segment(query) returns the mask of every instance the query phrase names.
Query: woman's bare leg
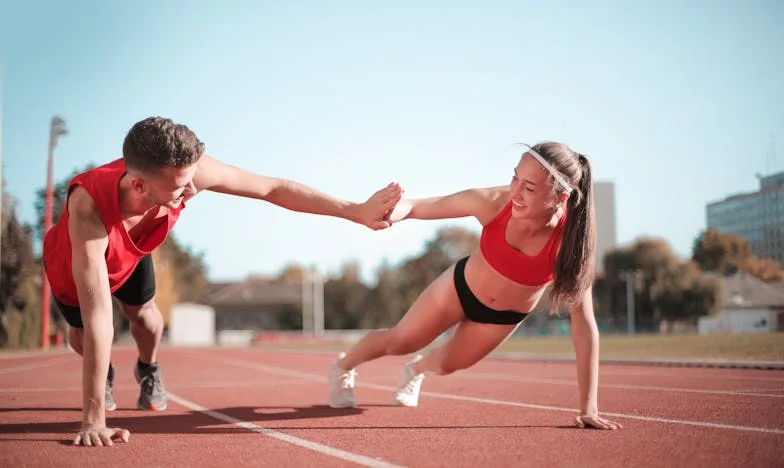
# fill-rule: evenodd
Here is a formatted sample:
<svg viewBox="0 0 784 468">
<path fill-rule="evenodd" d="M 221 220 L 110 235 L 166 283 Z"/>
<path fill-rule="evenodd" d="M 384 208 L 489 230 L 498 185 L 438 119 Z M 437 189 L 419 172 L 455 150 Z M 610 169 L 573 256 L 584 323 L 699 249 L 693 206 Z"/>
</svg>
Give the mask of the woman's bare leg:
<svg viewBox="0 0 784 468">
<path fill-rule="evenodd" d="M 370 332 L 351 348 L 337 363 L 341 369 L 352 369 L 364 363 L 386 355 L 403 355 L 422 349 L 455 324 L 464 319 L 464 315 L 456 293 L 453 279 L 454 265 L 443 273 L 425 289 L 398 324 L 390 329 Z"/>
<path fill-rule="evenodd" d="M 445 375 L 472 366 L 486 356 L 506 339 L 519 325 L 506 325 L 484 324 L 465 320 L 461 322 L 454 333 L 446 343 L 424 357 L 418 356 L 403 367 L 400 384 L 393 398 L 394 404 L 412 407 L 417 406 L 422 382 L 426 373 Z"/>
<path fill-rule="evenodd" d="M 412 365 L 412 371 L 417 374 L 424 373 L 431 373 L 441 375 L 446 375 L 472 366 L 488 355 L 508 338 L 520 324 L 510 325 L 487 324 L 468 321 L 459 324 L 454 334 L 447 342 Z"/>
</svg>

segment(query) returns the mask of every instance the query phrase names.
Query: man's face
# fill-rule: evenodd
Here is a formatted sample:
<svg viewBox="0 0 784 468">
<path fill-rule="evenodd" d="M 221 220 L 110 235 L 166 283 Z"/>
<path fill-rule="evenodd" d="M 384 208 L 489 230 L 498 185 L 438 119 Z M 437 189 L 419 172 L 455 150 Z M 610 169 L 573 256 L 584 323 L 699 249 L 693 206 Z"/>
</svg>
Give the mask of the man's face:
<svg viewBox="0 0 784 468">
<path fill-rule="evenodd" d="M 181 168 L 176 168 L 170 167 L 162 169 L 151 175 L 144 176 L 141 188 L 143 194 L 152 205 L 159 205 L 171 209 L 177 209 L 183 201 L 191 197 L 196 194 L 196 188 L 193 183 L 193 179 L 196 173 L 197 165 L 193 164 L 192 166 Z"/>
</svg>

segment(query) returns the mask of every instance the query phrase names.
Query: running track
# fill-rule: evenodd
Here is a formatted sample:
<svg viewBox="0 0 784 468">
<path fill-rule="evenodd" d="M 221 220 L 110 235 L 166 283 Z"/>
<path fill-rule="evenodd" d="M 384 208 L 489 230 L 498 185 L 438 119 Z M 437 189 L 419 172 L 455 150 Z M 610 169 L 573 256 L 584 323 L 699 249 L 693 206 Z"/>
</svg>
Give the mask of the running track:
<svg viewBox="0 0 784 468">
<path fill-rule="evenodd" d="M 160 357 L 167 389 L 171 394 L 169 409 L 158 414 L 134 410 L 138 389 L 131 372 L 136 354 L 131 348 L 114 349 L 113 360 L 117 369 L 115 392 L 120 410 L 109 414 L 108 424 L 131 430 L 131 442 L 108 448 L 72 447 L 71 442 L 80 422 L 80 360 L 71 352 L 0 355 L 0 467 L 39 466 L 190 466 L 434 466 L 657 467 L 784 466 L 784 372 L 774 371 L 607 365 L 601 367 L 600 408 L 605 415 L 625 425 L 622 431 L 581 430 L 571 427 L 578 406 L 574 364 L 491 360 L 448 377 L 426 377 L 418 408 L 393 407 L 389 403 L 404 358 L 384 358 L 358 368 L 357 409 L 332 409 L 326 406 L 326 370 L 333 354 L 243 349 L 162 349 Z"/>
</svg>

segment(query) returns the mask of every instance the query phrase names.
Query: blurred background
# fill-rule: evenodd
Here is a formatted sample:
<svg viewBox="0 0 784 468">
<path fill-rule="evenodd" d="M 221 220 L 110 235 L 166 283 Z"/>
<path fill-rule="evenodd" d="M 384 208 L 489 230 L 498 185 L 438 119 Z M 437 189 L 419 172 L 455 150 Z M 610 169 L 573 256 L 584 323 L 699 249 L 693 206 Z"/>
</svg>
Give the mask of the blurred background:
<svg viewBox="0 0 784 468">
<path fill-rule="evenodd" d="M 661 336 L 727 339 L 739 346 L 734 358 L 757 346 L 762 357 L 780 359 L 784 322 L 784 106 L 783 3 L 775 1 L 517 2 L 320 2 L 48 1 L 5 2 L 0 6 L 2 207 L 0 302 L 0 347 L 15 348 L 63 347 L 66 326 L 50 302 L 41 269 L 41 241 L 50 205 L 52 223 L 60 219 L 68 180 L 75 174 L 120 157 L 123 138 L 135 121 L 157 114 L 190 126 L 218 160 L 262 174 L 293 179 L 340 198 L 360 202 L 393 180 L 402 183 L 408 197 L 424 197 L 508 183 L 521 152 L 518 142 L 559 141 L 588 156 L 594 170 L 598 241 L 595 311 L 604 337 L 642 342 Z M 353 339 L 367 329 L 394 326 L 424 287 L 451 264 L 477 247 L 480 226 L 475 220 L 407 221 L 379 233 L 343 220 L 295 213 L 263 202 L 208 193 L 191 200 L 167 243 L 155 253 L 157 300 L 167 324 L 166 340 L 173 345 L 315 343 Z M 568 311 L 552 317 L 545 299 L 517 333 L 527 339 L 520 350 L 546 353 L 568 342 Z M 116 341 L 128 340 L 127 322 L 116 309 Z M 704 349 L 700 357 L 721 356 L 720 348 Z M 663 354 L 668 346 L 652 341 Z"/>
</svg>

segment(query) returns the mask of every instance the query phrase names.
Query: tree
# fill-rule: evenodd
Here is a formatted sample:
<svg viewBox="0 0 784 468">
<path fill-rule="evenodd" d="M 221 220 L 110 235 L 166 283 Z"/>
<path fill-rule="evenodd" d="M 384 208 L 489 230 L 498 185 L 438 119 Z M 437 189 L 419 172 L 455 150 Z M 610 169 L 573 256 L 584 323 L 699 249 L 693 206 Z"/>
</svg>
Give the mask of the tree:
<svg viewBox="0 0 784 468">
<path fill-rule="evenodd" d="M 633 286 L 635 307 L 636 329 L 652 331 L 656 329 L 663 319 L 671 323 L 676 320 L 684 320 L 695 321 L 698 317 L 711 314 L 721 307 L 721 283 L 715 278 L 704 274 L 696 261 L 681 262 L 674 254 L 668 244 L 660 239 L 642 238 L 633 242 L 630 246 L 613 250 L 606 255 L 604 261 L 606 276 L 600 281 L 596 281 L 597 297 L 609 304 L 610 313 L 617 329 L 624 322 L 626 313 L 626 282 L 622 277 L 622 273 L 636 270 L 640 273 L 635 277 L 636 281 Z"/>
<path fill-rule="evenodd" d="M 153 253 L 153 258 L 155 273 L 155 302 L 163 317 L 164 324 L 169 324 L 169 320 L 171 308 L 181 300 L 176 290 L 175 275 L 171 264 L 164 251 L 158 250 Z"/>
<path fill-rule="evenodd" d="M 162 258 L 167 262 L 173 276 L 174 290 L 179 300 L 197 303 L 206 303 L 209 283 L 207 276 L 207 271 L 202 252 L 197 253 L 186 246 L 182 246 L 176 239 L 172 231 L 160 248 Z"/>
<path fill-rule="evenodd" d="M 770 282 L 784 282 L 784 267 L 773 259 L 763 258 L 754 255 L 747 240 L 733 234 L 721 233 L 712 229 L 708 229 L 700 235 L 695 243 L 692 258 L 703 271 L 713 271 L 726 275 L 730 275 L 740 271 L 744 271 L 763 281 Z"/>
<path fill-rule="evenodd" d="M 361 282 L 358 262 L 348 262 L 342 265 L 340 275 L 327 281 L 324 286 L 324 299 L 325 327 L 331 329 L 354 329 L 360 327 L 365 313 L 366 303 L 370 290 L 366 285 Z"/>
<path fill-rule="evenodd" d="M 612 313 L 612 289 L 617 282 L 618 281 L 611 281 L 605 276 L 595 278 L 593 286 L 594 306 L 594 313 L 597 319 L 608 319 L 612 321 L 614 317 Z M 545 306 L 544 301 L 540 300 L 539 308 Z M 548 295 L 544 295 L 542 299 L 546 299 Z"/>
<path fill-rule="evenodd" d="M 651 289 L 654 284 L 666 276 L 674 274 L 680 263 L 668 244 L 664 240 L 652 238 L 640 238 L 627 247 L 613 250 L 606 254 L 604 260 L 604 267 L 606 274 L 606 279 L 601 285 L 607 289 L 599 294 L 604 296 L 609 304 L 611 317 L 616 328 L 622 328 L 627 313 L 626 298 L 626 280 L 622 278 L 624 273 L 637 270 L 641 273 L 636 278 L 634 288 L 636 330 L 653 330 L 660 318 L 652 300 Z"/>
<path fill-rule="evenodd" d="M 32 247 L 29 238 L 29 234 L 16 218 L 14 202 L 8 193 L 3 193 L 3 202 L 5 206 L 2 211 L 2 248 L 2 253 L 0 264 L 2 271 L 2 277 L 0 283 L 0 310 L 4 310 L 19 287 L 23 269 L 33 261 Z"/>
<path fill-rule="evenodd" d="M 756 256 L 752 256 L 744 260 L 740 269 L 763 281 L 771 283 L 784 283 L 784 269 L 780 263 L 772 259 L 766 258 L 760 258 Z"/>
<path fill-rule="evenodd" d="M 470 254 L 478 247 L 479 239 L 476 234 L 461 227 L 445 227 L 438 230 L 433 238 L 425 242 L 425 249 L 420 255 L 406 258 L 399 267 L 393 267 L 385 262 L 377 272 L 377 283 L 368 296 L 365 305 L 366 314 L 363 320 L 363 326 L 382 327 L 392 326 L 401 319 L 424 289 L 459 259 Z"/>
<path fill-rule="evenodd" d="M 400 320 L 409 308 L 426 287 L 461 257 L 468 255 L 478 247 L 479 238 L 476 234 L 459 227 L 446 227 L 439 230 L 433 238 L 426 241 L 424 250 L 420 255 L 407 258 L 398 266 L 391 265 L 385 260 L 376 272 L 377 282 L 372 288 L 361 282 L 358 265 L 354 262 L 344 264 L 339 275 L 329 279 L 325 285 L 325 324 L 327 328 L 380 328 L 392 326 Z M 284 269 L 285 275 L 294 276 L 301 273 L 291 265 Z"/>
<path fill-rule="evenodd" d="M 425 243 L 425 251 L 419 256 L 411 258 L 404 262 L 401 268 L 401 287 L 405 298 L 406 308 L 410 307 L 425 288 L 436 279 L 447 269 L 459 259 L 470 254 L 478 247 L 479 239 L 475 233 L 460 227 L 446 227 L 438 230 L 434 238 Z"/>
<path fill-rule="evenodd" d="M 295 282 L 302 282 L 304 278 L 304 269 L 302 266 L 295 264 L 287 264 L 282 270 L 279 275 L 279 279 L 284 281 Z"/>
<path fill-rule="evenodd" d="M 389 264 L 387 260 L 383 261 L 376 273 L 377 280 L 375 285 L 369 292 L 363 304 L 363 313 L 360 324 L 360 328 L 383 328 L 393 326 L 404 314 L 407 308 L 404 295 L 401 291 L 401 271 Z"/>
<path fill-rule="evenodd" d="M 674 272 L 666 275 L 653 285 L 651 289 L 651 295 L 655 306 L 659 311 L 660 318 L 667 321 L 671 324 L 675 321 L 682 320 L 694 322 L 699 317 L 713 314 L 721 308 L 721 284 L 717 278 L 705 275 L 694 261 L 681 264 Z"/>
<path fill-rule="evenodd" d="M 2 233 L 2 255 L 0 255 L 0 266 L 2 273 L 0 280 L 0 347 L 27 348 L 38 346 L 40 334 L 40 280 L 40 267 L 34 263 L 31 239 L 31 229 L 20 224 L 15 213 L 15 201 L 10 195 L 4 192 L 1 225 Z"/>
<path fill-rule="evenodd" d="M 52 222 L 56 223 L 60 218 L 64 209 L 67 196 L 67 192 L 68 186 L 72 178 L 83 172 L 96 167 L 93 163 L 90 163 L 82 169 L 77 169 L 64 179 L 53 184 L 53 190 L 52 217 Z M 35 227 L 36 239 L 40 241 L 43 240 L 45 225 L 46 186 L 37 191 L 35 205 L 37 216 L 37 222 Z"/>
<path fill-rule="evenodd" d="M 751 255 L 751 250 L 748 241 L 735 235 L 721 233 L 713 229 L 708 229 L 699 236 L 694 245 L 692 258 L 703 271 L 715 271 L 726 275 L 736 273 Z"/>
<path fill-rule="evenodd" d="M 14 348 L 37 348 L 40 344 L 41 322 L 41 304 L 40 299 L 41 295 L 40 270 L 37 266 L 31 264 L 31 268 L 23 273 L 23 279 L 20 283 L 11 301 L 3 313 L 3 320 L 7 328 L 7 340 L 3 347 Z"/>
</svg>

